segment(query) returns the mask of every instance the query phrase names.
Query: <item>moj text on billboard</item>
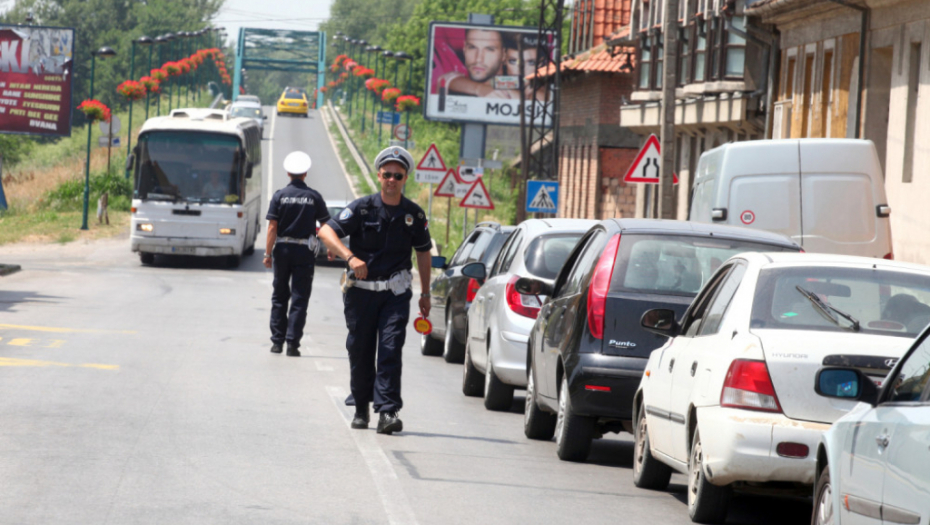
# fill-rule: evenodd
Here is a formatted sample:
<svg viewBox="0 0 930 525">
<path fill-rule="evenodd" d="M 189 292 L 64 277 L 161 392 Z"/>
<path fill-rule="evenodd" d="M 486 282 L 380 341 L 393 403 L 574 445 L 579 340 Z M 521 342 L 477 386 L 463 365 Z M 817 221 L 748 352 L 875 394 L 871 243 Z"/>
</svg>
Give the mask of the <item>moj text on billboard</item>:
<svg viewBox="0 0 930 525">
<path fill-rule="evenodd" d="M 0 133 L 25 133 L 69 136 L 71 124 L 74 30 L 69 28 L 0 25 Z"/>
<path fill-rule="evenodd" d="M 538 29 L 532 28 L 443 22 L 432 22 L 430 26 L 429 51 L 430 59 L 427 64 L 424 113 L 426 118 L 432 120 L 470 122 L 503 125 L 519 125 L 521 117 L 521 79 L 534 74 L 538 68 L 545 68 L 554 60 L 556 43 L 554 35 L 548 35 L 540 48 L 538 40 Z M 551 125 L 548 118 L 544 121 L 539 107 L 553 94 L 548 79 L 543 82 L 522 81 L 526 101 L 523 109 L 528 120 L 531 116 L 535 104 L 537 124 Z"/>
</svg>

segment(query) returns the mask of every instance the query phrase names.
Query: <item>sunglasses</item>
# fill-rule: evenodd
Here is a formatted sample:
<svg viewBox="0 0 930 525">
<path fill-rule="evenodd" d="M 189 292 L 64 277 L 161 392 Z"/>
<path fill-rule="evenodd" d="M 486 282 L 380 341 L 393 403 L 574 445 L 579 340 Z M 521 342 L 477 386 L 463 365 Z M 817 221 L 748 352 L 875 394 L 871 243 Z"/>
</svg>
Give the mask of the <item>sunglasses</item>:
<svg viewBox="0 0 930 525">
<path fill-rule="evenodd" d="M 404 179 L 405 175 L 404 173 L 398 173 L 384 172 L 380 175 L 385 179 L 389 179 L 393 178 L 396 181 L 401 181 Z"/>
</svg>

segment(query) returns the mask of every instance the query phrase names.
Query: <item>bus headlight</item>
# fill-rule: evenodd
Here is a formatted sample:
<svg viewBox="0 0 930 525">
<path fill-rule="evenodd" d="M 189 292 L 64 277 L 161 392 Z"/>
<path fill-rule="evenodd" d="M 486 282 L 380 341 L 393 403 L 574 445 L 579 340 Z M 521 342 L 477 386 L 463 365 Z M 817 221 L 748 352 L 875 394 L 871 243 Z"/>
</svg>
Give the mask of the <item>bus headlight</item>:
<svg viewBox="0 0 930 525">
<path fill-rule="evenodd" d="M 137 231 L 139 231 L 151 233 L 154 231 L 154 225 L 151 223 L 137 223 L 136 228 Z"/>
<path fill-rule="evenodd" d="M 236 231 L 234 228 L 220 228 L 218 232 L 222 235 L 235 235 Z"/>
</svg>

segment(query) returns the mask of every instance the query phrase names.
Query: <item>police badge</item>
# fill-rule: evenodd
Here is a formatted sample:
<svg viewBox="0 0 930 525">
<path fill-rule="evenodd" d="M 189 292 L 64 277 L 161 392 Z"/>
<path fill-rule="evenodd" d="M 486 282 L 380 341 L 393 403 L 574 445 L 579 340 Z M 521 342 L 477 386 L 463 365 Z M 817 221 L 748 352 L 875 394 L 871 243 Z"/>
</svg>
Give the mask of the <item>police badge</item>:
<svg viewBox="0 0 930 525">
<path fill-rule="evenodd" d="M 407 214 L 405 218 L 405 222 L 408 227 L 413 225 L 414 219 L 412 215 L 408 214 Z"/>
</svg>

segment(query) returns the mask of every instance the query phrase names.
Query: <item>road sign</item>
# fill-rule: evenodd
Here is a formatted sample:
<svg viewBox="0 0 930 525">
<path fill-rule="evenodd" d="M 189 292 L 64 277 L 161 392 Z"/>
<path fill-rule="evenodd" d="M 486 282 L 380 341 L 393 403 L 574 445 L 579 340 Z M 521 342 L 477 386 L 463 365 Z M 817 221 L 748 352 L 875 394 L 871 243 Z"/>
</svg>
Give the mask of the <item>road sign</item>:
<svg viewBox="0 0 930 525">
<path fill-rule="evenodd" d="M 458 171 L 458 176 L 459 180 L 469 185 L 479 178 L 483 176 L 484 172 L 484 168 L 474 167 L 459 166 Z"/>
<path fill-rule="evenodd" d="M 659 184 L 660 164 L 661 157 L 660 144 L 656 136 L 653 133 L 648 139 L 629 169 L 623 180 L 628 183 Z M 677 174 L 673 174 L 673 183 L 678 184 Z"/>
<path fill-rule="evenodd" d="M 408 126 L 404 124 L 396 124 L 393 129 L 393 136 L 398 140 L 402 141 L 409 140 L 412 135 L 412 129 Z"/>
<path fill-rule="evenodd" d="M 102 148 L 111 147 L 117 147 L 121 144 L 118 136 L 111 136 L 109 141 L 107 136 L 102 136 L 98 138 L 98 146 Z"/>
<path fill-rule="evenodd" d="M 527 182 L 527 189 L 526 212 L 552 213 L 557 213 L 558 205 L 559 183 L 552 181 L 542 181 L 532 180 Z"/>
<path fill-rule="evenodd" d="M 458 176 L 455 169 L 449 169 L 438 185 L 434 193 L 434 196 L 441 197 L 454 197 L 456 188 L 459 184 Z"/>
<path fill-rule="evenodd" d="M 396 125 L 400 124 L 401 117 L 400 113 L 394 112 L 390 112 L 379 111 L 377 114 L 377 123 L 382 124 L 387 124 Z"/>
<path fill-rule="evenodd" d="M 416 167 L 415 181 L 423 183 L 433 183 L 440 182 L 447 173 L 448 169 L 435 144 L 431 144 L 426 153 Z"/>
<path fill-rule="evenodd" d="M 404 147 L 409 150 L 414 150 L 416 146 L 416 142 L 412 140 L 405 141 L 403 140 L 397 140 L 391 139 L 389 143 L 392 146 Z"/>
<path fill-rule="evenodd" d="M 471 186 L 468 192 L 459 204 L 460 207 L 482 209 L 494 209 L 494 205 L 489 193 L 483 182 L 483 178 L 478 178 Z"/>
<path fill-rule="evenodd" d="M 117 115 L 113 115 L 109 122 L 105 122 L 101 121 L 99 124 L 99 128 L 104 135 L 108 134 L 112 136 L 118 133 L 121 129 L 121 122 Z"/>
</svg>

